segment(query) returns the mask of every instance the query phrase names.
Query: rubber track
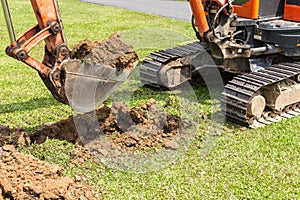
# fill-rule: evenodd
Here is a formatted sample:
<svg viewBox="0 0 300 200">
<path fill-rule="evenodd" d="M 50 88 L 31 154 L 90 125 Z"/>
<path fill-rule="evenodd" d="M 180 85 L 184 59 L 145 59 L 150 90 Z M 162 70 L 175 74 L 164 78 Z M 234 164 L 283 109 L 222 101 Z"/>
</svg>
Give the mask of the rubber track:
<svg viewBox="0 0 300 200">
<path fill-rule="evenodd" d="M 222 94 L 221 103 L 221 108 L 226 114 L 227 119 L 241 125 L 248 126 L 255 128 L 261 126 L 267 125 L 285 118 L 290 118 L 296 115 L 300 115 L 300 111 L 296 110 L 286 113 L 282 113 L 281 115 L 274 117 L 256 119 L 251 121 L 247 115 L 247 108 L 248 104 L 252 97 L 256 95 L 259 90 L 263 87 L 288 79 L 296 75 L 300 74 L 300 62 L 293 63 L 285 63 L 277 64 L 267 69 L 242 75 L 238 75 L 228 82 Z"/>
<path fill-rule="evenodd" d="M 193 42 L 188 44 L 171 48 L 164 50 L 155 51 L 145 58 L 140 67 L 140 78 L 142 83 L 148 85 L 159 87 L 160 85 L 158 78 L 159 76 L 159 72 L 162 67 L 171 61 L 175 60 L 179 58 L 187 57 L 197 53 L 205 50 L 203 46 L 202 46 L 200 42 Z"/>
</svg>

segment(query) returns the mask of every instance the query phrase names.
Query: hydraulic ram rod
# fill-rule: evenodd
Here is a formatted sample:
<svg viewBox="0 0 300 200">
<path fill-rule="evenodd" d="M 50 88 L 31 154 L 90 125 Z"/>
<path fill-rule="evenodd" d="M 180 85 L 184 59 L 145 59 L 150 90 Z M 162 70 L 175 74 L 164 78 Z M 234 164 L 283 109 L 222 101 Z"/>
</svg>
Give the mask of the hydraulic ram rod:
<svg viewBox="0 0 300 200">
<path fill-rule="evenodd" d="M 9 36 L 10 38 L 11 44 L 17 41 L 16 40 L 16 39 L 14 30 L 11 17 L 8 5 L 7 0 L 1 0 L 3 10 L 5 19 L 6 20 L 6 24 L 8 29 Z"/>
</svg>

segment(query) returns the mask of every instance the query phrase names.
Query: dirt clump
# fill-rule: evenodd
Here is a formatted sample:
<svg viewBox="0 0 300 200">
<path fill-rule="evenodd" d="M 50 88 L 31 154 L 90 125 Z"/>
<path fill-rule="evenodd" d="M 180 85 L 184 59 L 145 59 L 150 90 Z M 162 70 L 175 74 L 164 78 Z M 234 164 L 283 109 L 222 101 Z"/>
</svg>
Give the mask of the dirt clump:
<svg viewBox="0 0 300 200">
<path fill-rule="evenodd" d="M 9 144 L 11 142 L 10 139 L 11 135 L 13 131 L 13 130 L 6 126 L 0 125 L 0 146 L 3 146 L 5 144 Z"/>
<path fill-rule="evenodd" d="M 93 42 L 87 39 L 80 42 L 72 47 L 71 59 L 75 59 L 84 60 L 89 60 L 95 63 L 99 63 L 110 66 L 116 68 L 123 69 L 125 68 L 130 70 L 134 68 L 135 64 L 138 60 L 138 56 L 131 45 L 128 44 L 123 41 L 119 32 L 115 32 L 117 33 L 112 34 L 109 38 L 100 42 L 96 41 Z"/>
<path fill-rule="evenodd" d="M 60 121 L 53 123 L 46 123 L 41 125 L 37 127 L 37 131 L 36 131 L 30 135 L 30 137 L 31 141 L 37 143 L 37 144 L 41 144 L 45 142 L 47 138 L 52 139 L 54 139 L 65 140 L 72 143 L 77 143 L 81 144 L 81 142 L 77 132 L 76 127 L 73 121 L 73 116 L 68 117 L 70 118 L 60 120 Z"/>
<path fill-rule="evenodd" d="M 31 143 L 30 139 L 29 134 L 23 130 L 18 128 L 10 128 L 7 126 L 0 125 L 0 147 L 3 146 L 7 144 L 11 144 L 16 146 L 20 145 L 25 146 Z"/>
<path fill-rule="evenodd" d="M 149 99 L 146 103 L 130 109 L 129 107 L 121 103 L 114 103 L 109 114 L 108 118 L 98 121 L 102 129 L 111 142 L 116 146 L 128 151 L 129 150 L 145 150 L 161 146 L 165 147 L 167 142 L 172 141 L 177 134 L 179 130 L 181 121 L 179 117 L 175 115 L 167 115 L 161 112 L 158 107 L 156 103 L 153 99 Z"/>
<path fill-rule="evenodd" d="M 14 199 L 18 200 L 35 199 L 65 199 L 67 200 L 80 199 L 84 200 L 97 199 L 93 189 L 85 184 L 79 177 L 71 178 L 62 176 L 62 169 L 60 166 L 41 161 L 28 154 L 22 154 L 16 151 L 13 145 L 6 145 L 1 147 L 0 156 L 0 166 L 1 170 L 0 177 L 0 199 Z"/>
</svg>

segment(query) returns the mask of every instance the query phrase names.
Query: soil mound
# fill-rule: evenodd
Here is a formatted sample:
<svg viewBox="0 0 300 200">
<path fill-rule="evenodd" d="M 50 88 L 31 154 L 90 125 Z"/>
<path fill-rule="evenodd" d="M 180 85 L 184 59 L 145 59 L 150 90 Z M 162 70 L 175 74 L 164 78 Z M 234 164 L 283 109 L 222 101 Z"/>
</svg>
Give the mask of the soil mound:
<svg viewBox="0 0 300 200">
<path fill-rule="evenodd" d="M 30 155 L 26 155 L 16 152 L 14 146 L 10 145 L 6 145 L 0 148 L 0 166 L 1 170 L 0 177 L 0 199 L 30 200 L 33 199 L 62 199 L 69 200 L 80 199 L 84 200 L 97 199 L 93 189 L 85 184 L 79 177 L 73 179 L 68 177 L 62 177 L 61 172 L 62 174 L 63 169 L 57 165 L 51 164 L 37 159 Z"/>
<path fill-rule="evenodd" d="M 135 64 L 138 59 L 138 55 L 134 50 L 132 46 L 126 43 L 122 40 L 119 32 L 115 32 L 117 33 L 112 34 L 109 38 L 100 42 L 97 41 L 93 42 L 89 40 L 84 40 L 73 46 L 71 56 L 72 59 L 89 60 L 95 63 L 99 63 L 107 65 L 115 68 L 119 68 L 123 69 L 125 68 L 130 70 L 130 69 L 134 68 Z"/>
<path fill-rule="evenodd" d="M 105 119 L 99 120 L 101 127 L 106 135 L 109 139 L 115 146 L 127 151 L 130 150 L 146 150 L 158 147 L 164 147 L 169 148 L 170 141 L 172 141 L 178 132 L 180 127 L 181 120 L 178 116 L 174 115 L 167 115 L 161 112 L 156 104 L 155 100 L 151 99 L 146 102 L 146 103 L 130 109 L 129 107 L 125 105 L 120 103 L 116 103 L 113 105 L 108 117 Z M 174 144 L 173 148 L 176 149 L 176 145 Z"/>
<path fill-rule="evenodd" d="M 38 143 L 43 143 L 48 138 L 52 138 L 69 141 L 75 143 L 86 144 L 104 134 L 113 145 L 127 151 L 136 150 L 146 150 L 154 147 L 177 148 L 177 144 L 172 141 L 180 129 L 181 119 L 175 115 L 166 115 L 160 111 L 154 99 L 149 99 L 144 104 L 131 108 L 127 105 L 122 103 L 114 103 L 111 108 L 105 105 L 99 108 L 94 112 L 73 116 L 55 123 L 42 124 L 39 128 L 40 129 L 30 136 L 31 141 Z M 95 118 L 97 116 L 97 124 L 91 123 L 91 119 Z M 74 123 L 74 120 L 80 121 L 80 125 Z"/>
</svg>

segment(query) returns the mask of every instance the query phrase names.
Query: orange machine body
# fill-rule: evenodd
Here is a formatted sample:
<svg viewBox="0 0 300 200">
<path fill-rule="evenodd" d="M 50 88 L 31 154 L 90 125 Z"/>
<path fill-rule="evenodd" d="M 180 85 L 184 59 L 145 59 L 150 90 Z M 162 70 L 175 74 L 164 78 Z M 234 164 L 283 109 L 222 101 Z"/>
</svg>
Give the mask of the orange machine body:
<svg viewBox="0 0 300 200">
<path fill-rule="evenodd" d="M 285 4 L 284 17 L 285 20 L 288 20 L 300 22 L 300 1 L 298 0 L 285 0 Z"/>
<path fill-rule="evenodd" d="M 209 30 L 209 27 L 204 10 L 203 3 L 202 5 L 202 0 L 189 0 L 190 6 L 192 10 L 194 18 L 195 18 L 195 26 L 197 27 L 201 37 L 203 36 L 203 34 Z"/>
<path fill-rule="evenodd" d="M 234 11 L 238 16 L 247 18 L 256 19 L 258 18 L 259 14 L 259 6 L 260 0 L 250 0 L 246 1 L 236 1 L 234 5 L 233 4 Z"/>
</svg>

